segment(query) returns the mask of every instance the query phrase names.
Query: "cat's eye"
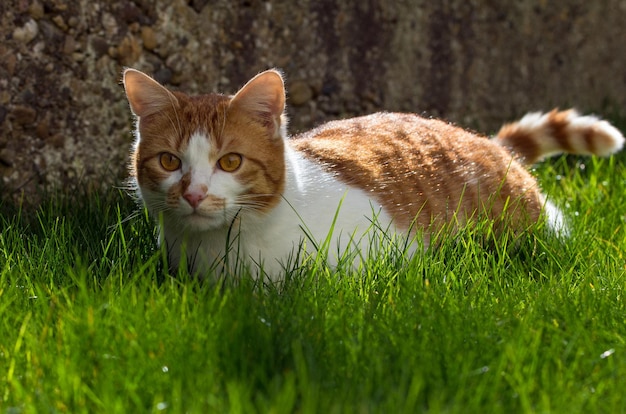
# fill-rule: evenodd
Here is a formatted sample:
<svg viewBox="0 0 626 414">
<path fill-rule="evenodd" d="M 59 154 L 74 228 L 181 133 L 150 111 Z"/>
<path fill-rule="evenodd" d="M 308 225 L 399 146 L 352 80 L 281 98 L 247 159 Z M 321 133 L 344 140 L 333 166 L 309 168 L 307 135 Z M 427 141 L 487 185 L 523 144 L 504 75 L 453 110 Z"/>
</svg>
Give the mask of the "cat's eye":
<svg viewBox="0 0 626 414">
<path fill-rule="evenodd" d="M 159 161 L 161 165 L 165 170 L 170 171 L 175 171 L 179 169 L 181 165 L 181 161 L 179 158 L 172 154 L 165 152 L 166 153 L 161 153 L 159 157 Z"/>
<path fill-rule="evenodd" d="M 227 172 L 233 172 L 239 168 L 242 162 L 242 155 L 235 153 L 229 153 L 220 158 L 218 161 L 219 168 Z"/>
</svg>

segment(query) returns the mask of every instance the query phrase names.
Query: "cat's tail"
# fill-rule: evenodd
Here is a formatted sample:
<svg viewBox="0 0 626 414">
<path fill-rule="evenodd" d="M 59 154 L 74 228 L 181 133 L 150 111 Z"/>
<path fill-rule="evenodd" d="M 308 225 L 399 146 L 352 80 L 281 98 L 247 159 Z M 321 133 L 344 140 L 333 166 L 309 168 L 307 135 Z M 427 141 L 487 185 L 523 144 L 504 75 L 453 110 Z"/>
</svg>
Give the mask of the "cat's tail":
<svg viewBox="0 0 626 414">
<path fill-rule="evenodd" d="M 493 140 L 509 150 L 520 162 L 526 165 L 531 165 L 546 157 L 562 153 L 607 156 L 620 150 L 624 144 L 624 137 L 620 131 L 609 123 L 594 116 L 583 116 L 573 109 L 562 111 L 555 109 L 548 113 L 528 113 L 520 120 L 503 126 Z"/>
</svg>

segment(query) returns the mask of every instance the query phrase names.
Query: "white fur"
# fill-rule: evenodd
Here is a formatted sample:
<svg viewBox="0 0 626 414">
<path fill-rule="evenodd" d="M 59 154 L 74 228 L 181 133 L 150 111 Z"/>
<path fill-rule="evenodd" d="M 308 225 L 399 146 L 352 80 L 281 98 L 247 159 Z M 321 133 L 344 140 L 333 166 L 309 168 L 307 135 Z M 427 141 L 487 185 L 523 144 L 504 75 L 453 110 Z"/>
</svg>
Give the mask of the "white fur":
<svg viewBox="0 0 626 414">
<path fill-rule="evenodd" d="M 279 204 L 266 214 L 241 210 L 240 214 L 240 225 L 229 230 L 229 222 L 206 231 L 182 231 L 182 226 L 174 221 L 164 220 L 163 231 L 170 253 L 170 258 L 176 267 L 181 261 L 181 246 L 190 258 L 190 270 L 201 275 L 216 267 L 225 273 L 237 272 L 238 260 L 243 260 L 255 276 L 261 276 L 261 269 L 271 279 L 280 280 L 287 266 L 293 267 L 292 259 L 302 245 L 308 254 L 316 254 L 315 246 L 322 246 L 325 240 L 329 239 L 327 262 L 335 265 L 346 249 L 358 249 L 366 253 L 368 249 L 368 235 L 374 216 L 377 225 L 384 229 L 391 225 L 391 218 L 383 212 L 377 202 L 362 191 L 343 184 L 317 165 L 305 159 L 287 147 L 286 152 L 287 175 L 285 192 Z M 216 188 L 214 182 L 215 173 L 209 179 L 209 193 Z M 335 216 L 337 212 L 334 234 L 329 235 Z M 203 164 L 200 157 L 193 161 Z"/>
<path fill-rule="evenodd" d="M 607 156 L 622 149 L 624 142 L 624 138 L 621 132 L 609 123 L 592 115 L 583 116 L 579 114 L 574 110 L 570 110 L 567 114 L 568 116 L 567 120 L 569 124 L 567 128 L 570 143 L 575 153 L 592 155 Z M 520 128 L 536 134 L 538 138 L 535 142 L 540 146 L 540 152 L 544 158 L 561 153 L 563 149 L 554 138 L 552 130 L 549 128 L 550 122 L 550 113 L 544 113 L 536 112 L 526 114 L 518 123 Z M 592 153 L 588 150 L 584 138 L 586 132 L 592 131 L 595 137 L 594 142 L 596 150 Z"/>
<path fill-rule="evenodd" d="M 286 152 L 287 170 L 287 186 L 281 202 L 268 216 L 263 218 L 264 224 L 269 224 L 274 234 L 269 245 L 265 244 L 264 237 L 259 234 L 257 249 L 263 249 L 266 257 L 265 266 L 269 269 L 274 265 L 266 259 L 271 258 L 278 262 L 294 248 L 294 244 L 306 239 L 305 231 L 318 245 L 328 238 L 330 242 L 328 249 L 328 260 L 331 265 L 336 264 L 339 257 L 346 248 L 359 247 L 363 252 L 367 252 L 367 232 L 371 229 L 373 221 L 384 230 L 391 225 L 391 217 L 384 212 L 378 202 L 361 190 L 344 184 L 315 164 L 288 148 Z M 332 228 L 334 234 L 329 234 Z"/>
<path fill-rule="evenodd" d="M 555 205 L 551 201 L 547 200 L 544 204 L 544 212 L 546 219 L 547 226 L 550 231 L 557 236 L 562 237 L 567 237 L 569 234 L 569 229 L 566 222 L 563 214 L 561 210 Z"/>
<path fill-rule="evenodd" d="M 191 182 L 189 188 L 196 190 L 206 186 L 204 193 L 227 199 L 240 190 L 240 186 L 232 175 L 216 168 L 217 158 L 211 158 L 211 149 L 210 139 L 202 132 L 197 132 L 190 137 L 188 145 L 184 151 L 182 173 L 191 173 Z"/>
<path fill-rule="evenodd" d="M 184 151 L 182 173 L 191 173 L 191 183 L 189 187 L 196 188 L 210 183 L 213 173 L 214 167 L 209 162 L 209 156 L 211 148 L 209 138 L 203 133 L 198 131 L 190 137 L 188 144 Z"/>
<path fill-rule="evenodd" d="M 596 148 L 595 155 L 606 156 L 621 150 L 624 144 L 624 138 L 621 132 L 607 121 L 598 118 L 594 116 L 579 116 L 572 120 L 572 129 L 578 131 L 588 129 L 593 129 L 594 131 L 600 138 L 596 140 Z M 582 142 L 582 137 L 578 138 L 578 142 Z"/>
</svg>

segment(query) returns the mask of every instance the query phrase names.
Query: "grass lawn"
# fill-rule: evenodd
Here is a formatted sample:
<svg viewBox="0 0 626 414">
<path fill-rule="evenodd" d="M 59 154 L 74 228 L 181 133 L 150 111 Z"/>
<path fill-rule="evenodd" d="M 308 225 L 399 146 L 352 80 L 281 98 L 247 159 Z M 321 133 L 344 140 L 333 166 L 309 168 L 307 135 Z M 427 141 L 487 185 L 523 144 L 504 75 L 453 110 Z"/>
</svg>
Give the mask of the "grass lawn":
<svg viewBox="0 0 626 414">
<path fill-rule="evenodd" d="M 610 159 L 562 158 L 549 161 L 536 170 L 543 186 L 570 219 L 571 236 L 564 242 L 538 232 L 521 240 L 515 249 L 505 248 L 506 238 L 487 248 L 470 229 L 413 258 L 408 264 L 391 251 L 369 259 L 365 272 L 332 271 L 317 263 L 292 275 L 281 289 L 246 282 L 225 288 L 195 281 L 186 274 L 167 276 L 152 224 L 125 195 L 115 192 L 99 198 L 80 195 L 50 197 L 35 215 L 5 203 L 0 211 L 0 413 L 200 413 L 211 412 L 254 413 L 371 413 L 512 413 L 517 412 L 626 413 L 626 155 Z"/>
</svg>

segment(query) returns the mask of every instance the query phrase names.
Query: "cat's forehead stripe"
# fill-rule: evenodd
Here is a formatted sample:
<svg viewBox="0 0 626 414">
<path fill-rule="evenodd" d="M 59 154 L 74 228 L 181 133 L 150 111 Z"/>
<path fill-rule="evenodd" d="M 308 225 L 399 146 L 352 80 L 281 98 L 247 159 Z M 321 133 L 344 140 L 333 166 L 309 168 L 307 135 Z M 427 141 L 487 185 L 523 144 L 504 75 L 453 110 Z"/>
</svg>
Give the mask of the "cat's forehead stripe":
<svg viewBox="0 0 626 414">
<path fill-rule="evenodd" d="M 189 163 L 193 165 L 203 161 L 207 161 L 213 146 L 209 137 L 208 134 L 202 131 L 195 131 L 190 137 L 186 148 L 185 148 L 184 152 Z"/>
</svg>

